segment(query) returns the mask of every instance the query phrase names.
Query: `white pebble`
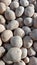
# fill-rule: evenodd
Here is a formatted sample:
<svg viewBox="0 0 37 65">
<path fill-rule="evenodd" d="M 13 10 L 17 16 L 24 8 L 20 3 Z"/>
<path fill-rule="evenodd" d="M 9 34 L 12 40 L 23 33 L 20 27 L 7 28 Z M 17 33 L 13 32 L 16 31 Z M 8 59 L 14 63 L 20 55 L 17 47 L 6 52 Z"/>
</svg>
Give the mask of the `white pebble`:
<svg viewBox="0 0 37 65">
<path fill-rule="evenodd" d="M 0 61 L 0 65 L 5 65 L 5 64 L 1 59 Z"/>
<path fill-rule="evenodd" d="M 0 37 L 0 47 L 2 45 L 2 41 Z"/>
<path fill-rule="evenodd" d="M 29 63 L 29 57 L 26 57 L 24 60 L 25 63 Z"/>
</svg>

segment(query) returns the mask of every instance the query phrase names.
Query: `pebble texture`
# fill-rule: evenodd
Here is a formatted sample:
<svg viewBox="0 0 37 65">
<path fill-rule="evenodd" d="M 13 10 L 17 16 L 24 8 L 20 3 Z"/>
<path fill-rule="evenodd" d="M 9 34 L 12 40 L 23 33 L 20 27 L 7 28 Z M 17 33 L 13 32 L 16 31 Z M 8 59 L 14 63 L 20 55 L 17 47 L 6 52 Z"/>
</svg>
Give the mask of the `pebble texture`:
<svg viewBox="0 0 37 65">
<path fill-rule="evenodd" d="M 0 0 L 0 65 L 37 65 L 37 0 Z"/>
</svg>

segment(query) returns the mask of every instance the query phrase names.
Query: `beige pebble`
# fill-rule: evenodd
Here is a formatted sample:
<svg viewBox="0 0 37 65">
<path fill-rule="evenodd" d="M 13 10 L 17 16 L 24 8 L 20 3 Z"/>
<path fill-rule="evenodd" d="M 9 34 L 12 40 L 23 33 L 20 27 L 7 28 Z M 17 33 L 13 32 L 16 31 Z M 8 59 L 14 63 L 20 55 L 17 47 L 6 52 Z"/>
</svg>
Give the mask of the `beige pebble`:
<svg viewBox="0 0 37 65">
<path fill-rule="evenodd" d="M 0 24 L 0 33 L 2 33 L 5 29 L 4 25 Z"/>
<path fill-rule="evenodd" d="M 34 42 L 33 46 L 35 51 L 37 52 L 37 42 Z"/>
<path fill-rule="evenodd" d="M 25 36 L 23 40 L 24 44 L 22 45 L 26 48 L 30 48 L 32 46 L 33 42 L 33 40 L 29 37 L 31 36 Z"/>
<path fill-rule="evenodd" d="M 24 12 L 24 7 L 23 6 L 19 6 L 15 11 L 16 16 L 18 17 L 22 16 L 22 15 Z"/>
<path fill-rule="evenodd" d="M 5 65 L 5 62 L 1 60 L 0 61 L 0 65 Z"/>
<path fill-rule="evenodd" d="M 1 35 L 2 40 L 3 42 L 7 42 L 12 36 L 13 38 L 13 34 L 11 30 L 5 30 Z"/>
<path fill-rule="evenodd" d="M 6 5 L 2 2 L 0 2 L 0 14 L 3 14 L 6 10 Z"/>
<path fill-rule="evenodd" d="M 27 7 L 29 5 L 29 1 L 27 0 L 20 0 L 20 4 L 25 7 Z"/>
<path fill-rule="evenodd" d="M 5 52 L 4 46 L 3 48 L 1 45 L 0 50 L 0 59 L 2 57 Z"/>
<path fill-rule="evenodd" d="M 12 20 L 12 22 L 11 20 L 7 26 L 7 29 L 14 30 L 17 28 L 18 28 L 19 24 L 20 23 L 16 20 Z"/>
<path fill-rule="evenodd" d="M 1 14 L 0 16 L 0 24 L 5 24 L 6 20 L 5 19 Z"/>
<path fill-rule="evenodd" d="M 31 49 L 28 49 L 28 55 L 31 56 L 35 56 L 36 54 L 36 53 L 33 48 L 29 48 Z"/>
<path fill-rule="evenodd" d="M 37 40 L 37 29 L 33 29 L 30 34 L 30 36 L 34 41 Z"/>
<path fill-rule="evenodd" d="M 23 25 L 23 19 L 24 18 L 20 17 L 18 18 L 17 19 L 18 23 L 19 21 L 19 26 L 22 27 Z"/>
<path fill-rule="evenodd" d="M 13 1 L 12 3 L 11 1 L 10 8 L 13 10 L 19 7 L 19 2 L 15 1 Z"/>
<path fill-rule="evenodd" d="M 15 36 L 11 38 L 10 42 L 13 47 L 20 47 L 18 48 L 22 47 L 23 42 L 21 37 L 19 36 Z"/>
<path fill-rule="evenodd" d="M 20 49 L 16 47 L 12 48 L 11 48 L 3 58 L 3 59 L 6 63 L 11 61 L 12 62 L 20 62 L 21 61 L 21 57 L 22 53 L 21 49 Z"/>
<path fill-rule="evenodd" d="M 22 52 L 22 59 L 26 58 L 27 54 L 27 49 L 25 48 L 21 48 Z"/>
<path fill-rule="evenodd" d="M 34 14 L 34 6 L 33 5 L 29 5 L 25 10 L 25 15 L 29 17 L 32 17 Z"/>
<path fill-rule="evenodd" d="M 2 2 L 6 4 L 8 7 L 10 5 L 11 1 L 12 0 L 0 0 L 0 2 Z"/>
<path fill-rule="evenodd" d="M 20 60 L 22 61 L 12 64 L 15 65 L 26 65 L 24 61 Z"/>
<path fill-rule="evenodd" d="M 15 28 L 14 35 L 17 36 L 17 35 L 23 38 L 25 34 L 24 30 L 21 28 L 17 28 L 16 30 Z"/>
<path fill-rule="evenodd" d="M 30 61 L 28 65 L 37 65 L 37 58 L 35 57 L 30 57 Z"/>
<path fill-rule="evenodd" d="M 16 18 L 15 13 L 15 12 L 9 9 L 5 11 L 5 18 L 8 20 L 14 20 Z"/>
<path fill-rule="evenodd" d="M 0 37 L 0 47 L 2 45 L 2 41 Z"/>
<path fill-rule="evenodd" d="M 25 63 L 29 63 L 29 57 L 26 57 L 24 60 Z"/>
</svg>

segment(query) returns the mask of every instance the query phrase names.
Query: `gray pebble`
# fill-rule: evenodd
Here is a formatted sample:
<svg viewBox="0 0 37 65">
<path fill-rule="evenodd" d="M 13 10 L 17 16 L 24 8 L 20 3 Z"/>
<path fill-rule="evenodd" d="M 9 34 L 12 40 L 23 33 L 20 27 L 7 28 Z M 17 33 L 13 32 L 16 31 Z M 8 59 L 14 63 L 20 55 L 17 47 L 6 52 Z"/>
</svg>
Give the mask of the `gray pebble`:
<svg viewBox="0 0 37 65">
<path fill-rule="evenodd" d="M 15 36 L 11 38 L 10 42 L 13 47 L 20 47 L 18 48 L 22 47 L 23 42 L 21 37 L 19 36 Z"/>
<path fill-rule="evenodd" d="M 5 65 L 4 61 L 0 60 L 0 65 Z"/>
<path fill-rule="evenodd" d="M 22 16 L 22 15 L 24 12 L 24 7 L 23 6 L 19 6 L 15 11 L 16 16 L 18 17 Z"/>
</svg>

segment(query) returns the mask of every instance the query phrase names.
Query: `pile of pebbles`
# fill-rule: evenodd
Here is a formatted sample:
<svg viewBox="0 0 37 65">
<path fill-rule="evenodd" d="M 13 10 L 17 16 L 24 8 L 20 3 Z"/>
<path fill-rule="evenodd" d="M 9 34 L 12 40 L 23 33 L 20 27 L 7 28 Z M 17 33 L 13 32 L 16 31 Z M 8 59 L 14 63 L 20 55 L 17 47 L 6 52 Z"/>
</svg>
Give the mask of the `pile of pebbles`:
<svg viewBox="0 0 37 65">
<path fill-rule="evenodd" d="M 37 0 L 0 0 L 0 65 L 37 65 Z"/>
</svg>

